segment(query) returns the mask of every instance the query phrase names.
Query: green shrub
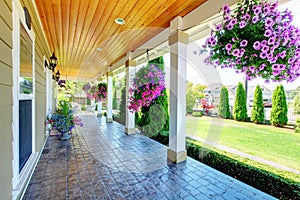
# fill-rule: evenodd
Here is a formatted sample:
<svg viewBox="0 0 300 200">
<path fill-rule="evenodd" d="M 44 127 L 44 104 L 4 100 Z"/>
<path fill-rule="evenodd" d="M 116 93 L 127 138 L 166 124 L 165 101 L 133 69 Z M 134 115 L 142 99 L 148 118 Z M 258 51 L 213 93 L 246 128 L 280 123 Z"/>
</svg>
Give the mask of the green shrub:
<svg viewBox="0 0 300 200">
<path fill-rule="evenodd" d="M 220 102 L 218 108 L 218 113 L 221 118 L 225 118 L 226 119 L 230 118 L 230 110 L 229 106 L 228 89 L 224 86 L 223 86 L 220 93 Z"/>
<path fill-rule="evenodd" d="M 238 121 L 248 121 L 247 111 L 246 98 L 246 94 L 242 83 L 240 82 L 239 82 L 237 87 L 236 94 L 235 102 L 234 107 L 234 119 Z"/>
<path fill-rule="evenodd" d="M 296 126 L 295 131 L 296 133 L 300 133 L 300 119 L 299 117 L 296 121 Z"/>
<path fill-rule="evenodd" d="M 286 125 L 288 121 L 287 113 L 288 111 L 286 100 L 286 98 L 284 88 L 282 85 L 278 85 L 273 93 L 272 100 L 271 120 L 271 124 L 277 127 L 282 127 Z"/>
<path fill-rule="evenodd" d="M 264 121 L 264 111 L 263 98 L 262 91 L 259 85 L 257 85 L 255 91 L 253 104 L 251 117 L 251 121 L 252 121 L 257 124 L 263 123 Z"/>
<path fill-rule="evenodd" d="M 168 145 L 169 143 L 169 131 L 160 131 L 157 135 L 150 137 L 152 139 L 164 145 Z"/>
<path fill-rule="evenodd" d="M 261 169 L 251 166 L 210 149 L 205 148 L 200 146 L 199 142 L 192 140 L 187 140 L 187 145 L 186 143 L 188 157 L 189 156 L 222 172 L 243 182 L 252 186 L 277 198 L 284 199 L 300 199 L 300 184 L 294 181 L 289 180 L 282 177 Z"/>
<path fill-rule="evenodd" d="M 86 111 L 86 105 L 83 104 L 81 107 L 82 112 L 83 111 Z"/>
<path fill-rule="evenodd" d="M 202 115 L 202 113 L 200 112 L 193 112 L 192 115 L 194 117 L 201 117 Z"/>
</svg>

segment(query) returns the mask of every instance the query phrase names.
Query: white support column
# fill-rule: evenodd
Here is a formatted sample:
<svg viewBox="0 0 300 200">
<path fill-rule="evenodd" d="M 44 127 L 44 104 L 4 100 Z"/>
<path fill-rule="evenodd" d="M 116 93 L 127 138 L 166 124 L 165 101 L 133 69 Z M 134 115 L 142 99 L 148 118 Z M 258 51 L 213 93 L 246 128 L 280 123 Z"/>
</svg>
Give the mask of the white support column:
<svg viewBox="0 0 300 200">
<path fill-rule="evenodd" d="M 112 82 L 113 77 L 113 73 L 111 72 L 107 72 L 106 77 L 107 75 L 107 115 L 106 122 L 110 123 L 113 122 L 112 113 L 112 109 L 113 93 L 112 95 L 113 87 L 112 89 L 113 85 Z"/>
<path fill-rule="evenodd" d="M 171 78 L 170 79 L 170 117 L 169 140 L 168 159 L 176 163 L 178 163 L 186 160 L 187 154 L 185 144 L 186 113 L 186 56 L 188 39 L 188 35 L 182 31 L 172 29 L 174 30 L 169 37 L 170 53 Z M 180 26 L 180 19 L 175 19 L 176 25 Z"/>
<path fill-rule="evenodd" d="M 125 129 L 125 133 L 128 134 L 132 134 L 136 132 L 135 123 L 135 113 L 130 111 L 127 106 L 129 103 L 129 98 L 128 100 L 129 94 L 129 90 L 131 86 L 133 79 L 135 75 L 135 71 L 134 68 L 136 67 L 137 63 L 136 61 L 128 59 L 125 63 L 126 71 L 126 114 Z"/>
<path fill-rule="evenodd" d="M 97 102 L 97 116 L 102 117 L 102 100 L 101 102 Z"/>
</svg>

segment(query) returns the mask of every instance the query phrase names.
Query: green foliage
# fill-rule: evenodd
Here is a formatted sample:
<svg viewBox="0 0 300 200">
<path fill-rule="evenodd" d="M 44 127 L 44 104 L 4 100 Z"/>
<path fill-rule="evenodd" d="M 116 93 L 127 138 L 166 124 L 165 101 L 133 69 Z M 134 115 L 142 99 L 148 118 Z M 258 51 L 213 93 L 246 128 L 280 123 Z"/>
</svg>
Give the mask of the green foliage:
<svg viewBox="0 0 300 200">
<path fill-rule="evenodd" d="M 119 119 L 119 123 L 122 123 L 120 124 L 125 125 L 126 115 L 126 87 L 122 87 L 124 88 L 121 91 L 121 101 L 119 107 L 119 113 L 118 117 Z"/>
<path fill-rule="evenodd" d="M 117 92 L 118 91 L 114 90 L 113 100 L 112 104 L 113 102 L 113 109 L 117 109 Z"/>
<path fill-rule="evenodd" d="M 193 112 L 192 115 L 194 117 L 201 117 L 202 115 L 202 113 L 200 112 Z"/>
<path fill-rule="evenodd" d="M 255 91 L 253 104 L 251 117 L 251 121 L 252 121 L 257 124 L 263 123 L 264 121 L 264 111 L 263 98 L 262 91 L 259 85 L 257 85 Z"/>
<path fill-rule="evenodd" d="M 293 106 L 295 114 L 296 113 L 300 113 L 300 90 L 294 98 Z"/>
<path fill-rule="evenodd" d="M 282 127 L 286 125 L 288 121 L 287 113 L 288 111 L 286 100 L 286 98 L 284 88 L 282 85 L 278 85 L 273 93 L 272 100 L 271 120 L 271 124 L 277 127 Z"/>
<path fill-rule="evenodd" d="M 158 135 L 160 132 L 169 130 L 169 115 L 168 104 L 169 102 L 167 92 L 165 88 L 163 91 L 163 95 L 162 95 L 158 97 L 153 101 L 149 107 L 143 107 L 141 108 L 141 112 L 135 114 L 135 120 L 136 124 L 142 132 L 145 135 L 154 137 Z M 148 64 L 144 69 L 148 67 L 152 64 L 154 64 L 158 66 L 160 70 L 164 71 L 164 62 L 163 57 L 159 57 L 155 59 L 148 62 Z M 144 77 L 143 70 L 141 70 L 135 75 L 139 77 Z"/>
<path fill-rule="evenodd" d="M 193 84 L 192 82 L 188 82 L 186 86 L 186 111 L 187 113 L 191 113 L 193 112 L 193 108 L 196 102 L 197 96 L 197 94 L 193 88 Z"/>
<path fill-rule="evenodd" d="M 234 107 L 234 119 L 238 121 L 247 121 L 248 116 L 247 115 L 246 95 L 245 92 L 243 85 L 240 81 L 237 86 L 236 95 Z"/>
<path fill-rule="evenodd" d="M 273 196 L 282 199 L 300 199 L 300 187 L 299 183 L 284 178 L 267 171 L 261 169 L 254 166 L 248 165 L 240 161 L 230 157 L 229 156 L 211 149 L 208 149 L 201 146 L 199 142 L 192 140 L 187 140 L 187 155 L 201 162 L 241 181 L 252 186 Z"/>
<path fill-rule="evenodd" d="M 295 131 L 296 133 L 300 133 L 300 118 L 299 118 L 297 119 L 296 120 L 296 126 Z"/>
<path fill-rule="evenodd" d="M 230 110 L 229 106 L 228 89 L 224 86 L 223 86 L 220 93 L 220 104 L 219 102 L 218 112 L 219 116 L 226 119 L 230 118 Z"/>
</svg>

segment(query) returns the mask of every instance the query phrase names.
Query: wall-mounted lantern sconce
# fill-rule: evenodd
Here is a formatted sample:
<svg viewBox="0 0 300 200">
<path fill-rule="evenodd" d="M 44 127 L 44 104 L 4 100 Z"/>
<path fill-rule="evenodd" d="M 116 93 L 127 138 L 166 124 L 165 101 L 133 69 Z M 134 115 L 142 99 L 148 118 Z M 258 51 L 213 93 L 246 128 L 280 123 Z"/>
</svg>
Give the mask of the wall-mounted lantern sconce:
<svg viewBox="0 0 300 200">
<path fill-rule="evenodd" d="M 60 74 L 59 69 L 55 74 L 55 76 L 53 73 L 52 78 L 52 79 L 57 81 L 58 82 L 60 78 Z"/>
<path fill-rule="evenodd" d="M 57 63 L 57 58 L 55 56 L 54 51 L 52 55 L 50 58 L 50 68 L 48 68 L 54 72 L 54 70 L 58 62 Z"/>
<path fill-rule="evenodd" d="M 48 63 L 47 60 L 44 60 L 44 67 L 46 68 L 50 68 Z"/>
</svg>

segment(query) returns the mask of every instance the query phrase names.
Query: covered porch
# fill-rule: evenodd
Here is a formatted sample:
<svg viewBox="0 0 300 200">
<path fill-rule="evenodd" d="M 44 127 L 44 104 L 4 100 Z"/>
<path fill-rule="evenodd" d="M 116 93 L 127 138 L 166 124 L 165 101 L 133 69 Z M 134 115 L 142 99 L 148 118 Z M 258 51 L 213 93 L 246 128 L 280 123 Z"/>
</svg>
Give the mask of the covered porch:
<svg viewBox="0 0 300 200">
<path fill-rule="evenodd" d="M 167 147 L 137 133 L 132 135 L 128 135 L 124 134 L 124 126 L 115 122 L 111 123 L 107 123 L 105 117 L 97 117 L 95 113 L 83 113 L 79 115 L 83 119 L 84 126 L 76 129 L 70 140 L 66 141 L 58 141 L 55 136 L 48 137 L 46 144 L 36 168 L 25 193 L 23 199 L 119 199 L 199 199 L 203 200 L 208 199 L 276 199 L 262 192 L 213 169 L 193 159 L 188 157 L 186 161 L 176 164 L 167 160 Z"/>
</svg>

